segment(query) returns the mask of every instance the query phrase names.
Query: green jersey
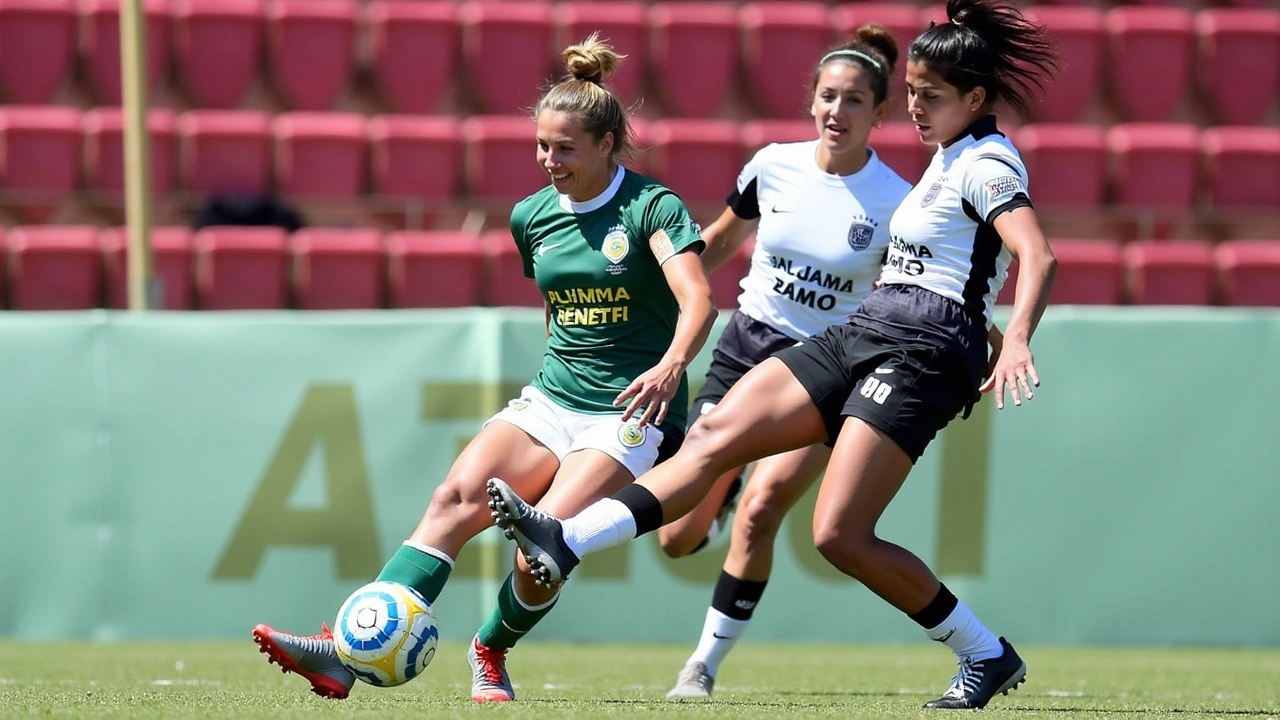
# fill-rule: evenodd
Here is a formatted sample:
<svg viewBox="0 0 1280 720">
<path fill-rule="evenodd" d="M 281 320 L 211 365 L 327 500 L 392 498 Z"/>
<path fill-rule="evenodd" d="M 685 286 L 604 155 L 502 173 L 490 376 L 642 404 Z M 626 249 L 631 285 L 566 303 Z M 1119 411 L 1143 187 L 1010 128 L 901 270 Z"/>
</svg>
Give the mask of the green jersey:
<svg viewBox="0 0 1280 720">
<path fill-rule="evenodd" d="M 561 406 L 584 413 L 617 413 L 613 400 L 634 379 L 657 364 L 672 342 L 680 308 L 660 267 L 660 261 L 702 242 L 700 232 L 681 200 L 665 186 L 620 167 L 605 193 L 586 203 L 573 202 L 550 186 L 517 203 L 510 218 L 511 231 L 523 259 L 525 275 L 534 278 L 550 309 L 550 335 L 543 365 L 532 384 Z M 683 376 L 664 423 L 684 430 L 687 419 L 688 381 Z"/>
</svg>

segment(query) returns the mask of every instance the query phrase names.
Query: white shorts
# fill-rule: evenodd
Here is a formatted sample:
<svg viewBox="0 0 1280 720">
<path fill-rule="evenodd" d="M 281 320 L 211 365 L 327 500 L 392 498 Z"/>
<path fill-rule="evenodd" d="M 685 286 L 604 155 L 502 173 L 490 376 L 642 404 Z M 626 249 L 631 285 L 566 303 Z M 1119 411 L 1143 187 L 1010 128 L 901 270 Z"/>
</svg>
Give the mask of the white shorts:
<svg viewBox="0 0 1280 720">
<path fill-rule="evenodd" d="M 651 424 L 641 426 L 633 419 L 624 423 L 620 419 L 622 414 L 592 414 L 573 411 L 558 405 L 533 386 L 525 386 L 518 398 L 510 400 L 505 407 L 486 421 L 485 426 L 498 419 L 517 427 L 552 451 L 561 461 L 572 452 L 583 449 L 594 449 L 614 458 L 636 478 L 651 469 L 657 460 L 660 447 L 664 438 L 663 432 Z"/>
</svg>

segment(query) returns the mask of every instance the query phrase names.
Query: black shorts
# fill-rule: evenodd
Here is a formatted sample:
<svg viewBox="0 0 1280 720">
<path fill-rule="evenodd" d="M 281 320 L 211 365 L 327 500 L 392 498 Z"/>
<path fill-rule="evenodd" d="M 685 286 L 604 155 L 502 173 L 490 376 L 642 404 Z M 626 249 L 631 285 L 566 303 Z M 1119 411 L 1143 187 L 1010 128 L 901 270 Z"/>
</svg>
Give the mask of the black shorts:
<svg viewBox="0 0 1280 720">
<path fill-rule="evenodd" d="M 907 453 L 914 464 L 938 432 L 962 411 L 967 415 L 979 396 L 977 390 L 985 360 L 985 347 L 981 349 L 982 357 L 959 355 L 954 349 L 925 335 L 913 339 L 895 338 L 873 328 L 853 323 L 832 327 L 801 345 L 777 354 L 807 391 L 822 415 L 828 434 L 828 444 L 833 446 L 846 417 L 860 418 L 885 433 Z M 955 332 L 973 334 L 967 326 Z M 952 302 L 934 294 L 939 301 Z"/>
<path fill-rule="evenodd" d="M 796 345 L 798 341 L 779 332 L 770 325 L 756 320 L 740 312 L 734 312 L 712 353 L 712 360 L 704 382 L 692 404 L 689 422 L 690 426 L 700 417 L 717 404 L 734 384 L 753 367 L 780 350 Z"/>
</svg>

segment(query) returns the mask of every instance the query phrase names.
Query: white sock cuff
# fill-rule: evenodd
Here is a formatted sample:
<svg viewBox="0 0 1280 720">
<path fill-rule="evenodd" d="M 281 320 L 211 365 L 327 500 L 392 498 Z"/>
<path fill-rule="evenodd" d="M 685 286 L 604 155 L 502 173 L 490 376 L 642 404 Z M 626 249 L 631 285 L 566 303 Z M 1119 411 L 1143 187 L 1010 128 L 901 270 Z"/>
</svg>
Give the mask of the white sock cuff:
<svg viewBox="0 0 1280 720">
<path fill-rule="evenodd" d="M 455 567 L 455 561 L 444 552 L 436 548 L 409 540 L 405 540 L 402 544 L 423 553 L 431 556 L 445 563 L 452 569 Z"/>
<path fill-rule="evenodd" d="M 512 592 L 513 596 L 519 605 L 526 610 L 532 612 L 540 611 L 549 607 L 558 600 L 559 589 L 554 596 L 545 602 L 538 605 L 531 605 L 521 598 L 513 583 Z"/>
</svg>

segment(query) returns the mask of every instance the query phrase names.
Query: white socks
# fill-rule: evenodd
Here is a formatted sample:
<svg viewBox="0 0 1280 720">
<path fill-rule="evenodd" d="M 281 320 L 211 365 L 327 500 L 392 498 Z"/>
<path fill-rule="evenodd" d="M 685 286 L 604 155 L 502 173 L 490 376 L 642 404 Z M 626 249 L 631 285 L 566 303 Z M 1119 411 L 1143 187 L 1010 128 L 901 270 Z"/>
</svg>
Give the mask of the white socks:
<svg viewBox="0 0 1280 720">
<path fill-rule="evenodd" d="M 925 631 L 930 639 L 944 643 L 958 656 L 962 657 L 966 656 L 976 661 L 999 657 L 1004 652 L 997 637 L 976 618 L 963 602 L 957 602 L 956 606 L 943 623 L 934 628 Z"/>
<path fill-rule="evenodd" d="M 719 666 L 732 649 L 745 630 L 750 621 L 733 619 L 713 608 L 708 609 L 699 643 L 685 665 L 699 661 L 706 665 L 708 674 L 713 678 L 717 675 Z"/>
<path fill-rule="evenodd" d="M 589 554 L 625 543 L 636 537 L 636 522 L 630 510 L 620 501 L 610 498 L 605 498 L 592 504 L 573 517 L 562 521 L 564 540 L 571 551 L 580 559 Z"/>
</svg>

